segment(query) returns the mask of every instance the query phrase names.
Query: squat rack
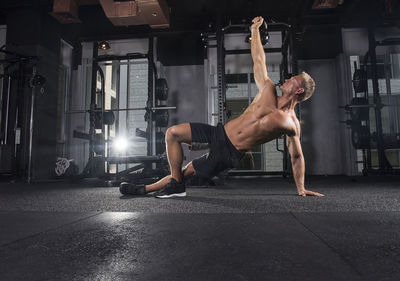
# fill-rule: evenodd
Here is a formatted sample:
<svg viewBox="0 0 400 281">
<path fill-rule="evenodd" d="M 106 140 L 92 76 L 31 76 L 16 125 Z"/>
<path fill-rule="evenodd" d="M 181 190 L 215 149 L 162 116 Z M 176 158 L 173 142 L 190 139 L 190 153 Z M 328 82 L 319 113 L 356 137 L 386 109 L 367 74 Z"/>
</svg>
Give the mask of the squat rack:
<svg viewBox="0 0 400 281">
<path fill-rule="evenodd" d="M 368 39 L 369 47 L 360 66 L 360 69 L 356 69 L 356 62 L 353 77 L 353 85 L 356 97 L 352 99 L 351 104 L 339 107 L 350 113 L 350 119 L 340 122 L 347 124 L 352 131 L 352 141 L 354 148 L 362 150 L 362 161 L 356 161 L 356 163 L 362 163 L 363 167 L 362 174 L 367 175 L 372 173 L 387 174 L 399 174 L 400 170 L 392 167 L 385 153 L 385 149 L 400 149 L 400 132 L 389 134 L 383 134 L 382 117 L 382 108 L 396 106 L 391 104 L 383 104 L 380 95 L 376 47 L 387 46 L 400 45 L 400 38 L 388 38 L 381 41 L 376 41 L 375 37 L 374 26 L 368 27 Z M 376 147 L 378 159 L 378 169 L 372 167 L 372 162 L 371 149 L 373 144 Z M 372 85 L 373 103 L 369 103 L 368 96 L 368 72 L 371 75 Z M 377 131 L 371 134 L 370 129 L 370 119 L 369 112 L 372 107 L 374 113 L 375 129 Z M 390 78 L 385 67 L 385 73 L 388 93 L 390 93 Z M 356 93 L 363 93 L 363 97 L 358 97 Z M 370 73 L 367 66 L 370 60 Z"/>
<path fill-rule="evenodd" d="M 373 89 L 373 104 L 367 104 L 366 107 L 373 107 L 375 112 L 376 135 L 376 139 L 378 155 L 378 162 L 379 168 L 374 170 L 371 166 L 371 153 L 370 148 L 367 149 L 368 157 L 363 160 L 364 164 L 364 168 L 363 172 L 366 176 L 369 173 L 393 173 L 395 174 L 400 173 L 400 169 L 394 169 L 389 162 L 386 156 L 385 151 L 385 144 L 383 131 L 382 126 L 382 117 L 381 113 L 382 109 L 385 105 L 382 103 L 379 90 L 378 69 L 377 64 L 377 60 L 376 47 L 400 45 L 400 38 L 390 38 L 380 41 L 376 41 L 375 36 L 374 28 L 369 26 L 368 31 L 368 35 L 369 49 L 366 56 L 370 58 L 371 64 L 372 83 Z M 397 144 L 400 149 L 400 142 L 399 139 Z"/>
<path fill-rule="evenodd" d="M 159 111 L 165 112 L 167 110 L 177 109 L 175 106 L 156 106 L 156 101 L 154 84 L 156 85 L 156 89 L 159 90 L 158 81 L 164 79 L 158 79 L 155 83 L 153 75 L 157 78 L 157 71 L 154 63 L 153 44 L 153 37 L 149 37 L 148 53 L 130 53 L 124 56 L 108 55 L 98 56 L 98 45 L 97 41 L 93 41 L 93 58 L 91 78 L 90 110 L 80 110 L 70 111 L 67 113 L 89 113 L 89 134 L 74 131 L 74 137 L 85 139 L 89 140 L 89 159 L 80 177 L 105 177 L 108 179 L 118 179 L 122 177 L 127 177 L 130 173 L 144 168 L 148 171 L 156 169 L 154 163 L 160 163 L 161 167 L 166 163 L 166 155 L 156 155 L 156 139 L 157 135 L 156 130 L 158 119 L 154 114 Z M 96 114 L 113 113 L 123 111 L 127 111 L 146 110 L 146 114 L 144 117 L 147 122 L 147 130 L 149 133 L 137 129 L 136 134 L 138 136 L 147 138 L 147 156 L 112 156 L 104 150 L 108 154 L 97 155 L 96 148 Z M 105 109 L 104 75 L 99 65 L 100 62 L 113 61 L 128 60 L 131 59 L 148 59 L 147 102 L 145 107 Z M 104 172 L 104 163 L 113 164 L 123 164 L 138 163 L 139 165 L 125 170 L 112 175 Z M 98 108 L 96 97 L 97 93 L 97 73 L 100 73 L 102 93 L 101 108 Z M 110 140 L 105 140 L 104 121 L 102 119 L 102 140 L 106 143 L 110 143 Z M 160 90 L 168 91 L 167 87 Z M 161 168 L 159 173 L 164 173 Z"/>
</svg>

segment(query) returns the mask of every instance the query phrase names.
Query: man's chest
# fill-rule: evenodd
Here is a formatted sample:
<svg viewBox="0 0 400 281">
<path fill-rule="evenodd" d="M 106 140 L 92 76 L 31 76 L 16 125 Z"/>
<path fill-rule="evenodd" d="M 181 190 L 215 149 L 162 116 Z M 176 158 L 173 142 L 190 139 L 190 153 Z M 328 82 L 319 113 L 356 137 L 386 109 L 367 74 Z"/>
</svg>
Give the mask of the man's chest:
<svg viewBox="0 0 400 281">
<path fill-rule="evenodd" d="M 292 118 L 291 119 L 290 115 L 285 112 L 281 110 L 276 109 L 266 114 L 259 119 L 260 130 L 264 131 L 267 133 L 275 132 L 273 133 L 285 134 L 292 133 L 295 129 L 295 125 Z"/>
</svg>

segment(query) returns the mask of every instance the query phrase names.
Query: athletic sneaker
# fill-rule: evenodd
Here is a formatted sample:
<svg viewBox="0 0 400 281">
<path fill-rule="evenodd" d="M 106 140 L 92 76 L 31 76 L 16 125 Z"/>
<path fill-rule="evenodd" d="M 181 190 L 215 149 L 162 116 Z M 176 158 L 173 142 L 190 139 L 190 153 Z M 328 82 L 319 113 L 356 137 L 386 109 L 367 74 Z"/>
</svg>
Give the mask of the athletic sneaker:
<svg viewBox="0 0 400 281">
<path fill-rule="evenodd" d="M 183 183 L 178 183 L 175 179 L 171 178 L 169 183 L 160 190 L 159 191 L 155 193 L 155 197 L 158 198 L 162 198 L 181 197 L 185 197 L 186 195 L 185 188 L 185 184 Z"/>
<path fill-rule="evenodd" d="M 142 195 L 146 194 L 145 187 L 145 185 L 143 184 L 134 184 L 126 182 L 122 182 L 119 189 L 121 194 L 126 195 Z"/>
</svg>

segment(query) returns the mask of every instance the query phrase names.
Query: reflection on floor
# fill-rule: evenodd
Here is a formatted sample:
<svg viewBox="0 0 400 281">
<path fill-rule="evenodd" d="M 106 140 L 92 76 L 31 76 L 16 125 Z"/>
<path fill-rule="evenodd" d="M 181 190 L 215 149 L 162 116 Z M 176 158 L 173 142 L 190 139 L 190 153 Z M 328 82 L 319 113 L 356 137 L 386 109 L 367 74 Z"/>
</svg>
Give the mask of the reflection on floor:
<svg viewBox="0 0 400 281">
<path fill-rule="evenodd" d="M 18 183 L 0 183 L 0 280 L 400 280 L 400 177 L 386 177 L 360 178 L 338 177 L 315 177 L 307 180 L 307 188 L 327 195 L 321 198 L 297 196 L 293 179 L 273 178 L 263 178 L 230 179 L 225 184 L 207 188 L 189 188 L 187 198 L 162 200 L 150 196 L 138 197 L 121 196 L 116 187 L 100 187 L 97 182 L 89 181 L 74 184 L 57 182 L 28 184 Z"/>
</svg>

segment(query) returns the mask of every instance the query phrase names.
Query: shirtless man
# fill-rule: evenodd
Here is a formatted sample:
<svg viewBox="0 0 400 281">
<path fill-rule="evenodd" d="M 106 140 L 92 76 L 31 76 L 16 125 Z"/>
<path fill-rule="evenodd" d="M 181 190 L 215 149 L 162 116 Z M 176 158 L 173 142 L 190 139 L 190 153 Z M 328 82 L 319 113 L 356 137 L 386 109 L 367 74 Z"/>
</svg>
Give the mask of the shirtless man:
<svg viewBox="0 0 400 281">
<path fill-rule="evenodd" d="M 171 171 L 170 175 L 151 185 L 137 185 L 126 183 L 121 183 L 120 190 L 122 194 L 139 195 L 154 191 L 157 198 L 181 197 L 186 196 L 184 180 L 196 175 L 211 178 L 226 169 L 235 167 L 239 162 L 244 152 L 256 146 L 270 141 L 279 137 L 284 134 L 288 135 L 287 144 L 291 158 L 293 174 L 299 196 L 325 196 L 322 194 L 305 189 L 304 182 L 305 164 L 300 142 L 300 125 L 294 111 L 296 104 L 309 98 L 314 93 L 315 83 L 309 75 L 304 72 L 287 80 L 280 88 L 284 95 L 277 97 L 275 85 L 268 76 L 265 60 L 265 54 L 260 39 L 259 27 L 263 24 L 263 17 L 255 17 L 251 29 L 251 53 L 254 64 L 254 78 L 259 91 L 251 104 L 242 115 L 224 125 L 219 124 L 215 127 L 206 124 L 194 123 L 188 123 L 174 126 L 167 129 L 166 134 L 166 145 L 167 155 Z M 210 152 L 192 161 L 182 171 L 183 156 L 182 143 L 188 144 L 193 148 L 204 147 L 204 143 L 210 148 Z"/>
</svg>

